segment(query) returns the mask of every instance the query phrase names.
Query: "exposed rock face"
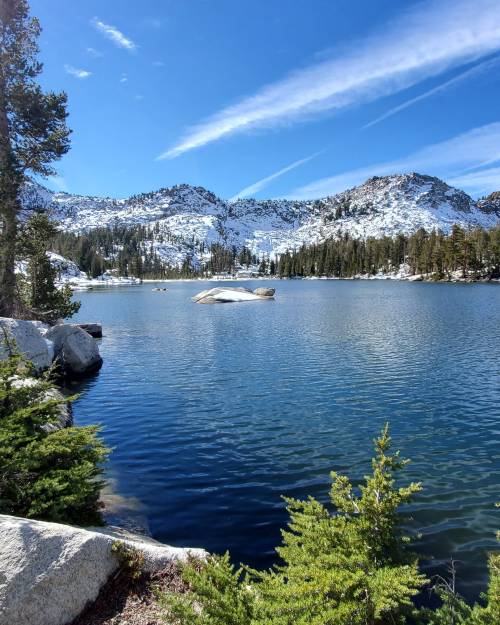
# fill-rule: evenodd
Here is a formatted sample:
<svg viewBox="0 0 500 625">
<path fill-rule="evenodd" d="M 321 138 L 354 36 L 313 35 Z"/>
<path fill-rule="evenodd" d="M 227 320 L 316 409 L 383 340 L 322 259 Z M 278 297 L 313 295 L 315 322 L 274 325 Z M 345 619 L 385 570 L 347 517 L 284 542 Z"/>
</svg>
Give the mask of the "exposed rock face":
<svg viewBox="0 0 500 625">
<path fill-rule="evenodd" d="M 169 547 L 148 539 L 127 533 L 123 535 L 112 528 L 94 531 L 58 524 L 0 515 L 0 625 L 64 625 L 74 619 L 89 602 L 93 601 L 110 574 L 117 568 L 118 563 L 110 548 L 117 539 L 144 552 L 147 570 L 157 570 L 174 560 L 185 560 L 190 552 L 195 556 L 204 557 L 206 552 L 196 549 L 192 550 Z"/>
<path fill-rule="evenodd" d="M 212 304 L 249 301 L 272 299 L 274 293 L 274 289 L 262 289 L 266 291 L 273 291 L 272 295 L 262 295 L 243 287 L 217 287 L 212 289 L 206 290 L 201 292 L 192 298 L 192 301 L 201 304 Z"/>
<path fill-rule="evenodd" d="M 0 359 L 5 359 L 8 355 L 8 351 L 3 340 L 5 331 L 10 338 L 14 339 L 17 349 L 29 360 L 33 363 L 36 369 L 40 371 L 49 367 L 52 361 L 50 346 L 44 338 L 33 322 L 0 317 Z"/>
<path fill-rule="evenodd" d="M 68 324 L 61 324 L 53 327 L 46 333 L 46 338 L 54 343 L 54 355 L 59 361 L 64 372 L 68 375 L 80 376 L 99 369 L 103 363 L 95 340 L 89 333 L 82 329 L 78 325 Z"/>
<path fill-rule="evenodd" d="M 273 297 L 275 293 L 275 289 L 274 288 L 262 287 L 258 287 L 260 288 L 256 288 L 253 292 L 254 294 L 266 297 Z"/>
</svg>

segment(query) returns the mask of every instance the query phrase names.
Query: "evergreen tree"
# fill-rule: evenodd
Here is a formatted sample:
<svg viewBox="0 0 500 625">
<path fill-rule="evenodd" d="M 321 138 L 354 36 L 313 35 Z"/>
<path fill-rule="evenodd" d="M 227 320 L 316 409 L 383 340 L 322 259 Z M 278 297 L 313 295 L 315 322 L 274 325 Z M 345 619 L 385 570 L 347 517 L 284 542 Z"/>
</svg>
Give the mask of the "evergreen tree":
<svg viewBox="0 0 500 625">
<path fill-rule="evenodd" d="M 72 427 L 55 430 L 46 426 L 58 422 L 61 407 L 67 400 L 59 399 L 49 378 L 31 379 L 31 365 L 15 353 L 15 348 L 6 336 L 11 356 L 0 362 L 0 513 L 45 520 L 83 525 L 102 523 L 100 511 L 99 496 L 102 486 L 102 463 L 106 458 L 108 451 L 97 437 L 98 427 Z"/>
<path fill-rule="evenodd" d="M 11 316 L 21 313 L 21 305 L 16 289 L 14 268 L 15 264 L 15 248 L 18 236 L 18 218 L 20 211 L 20 190 L 27 173 L 46 175 L 53 173 L 49 163 L 59 158 L 69 149 L 69 131 L 66 125 L 66 94 L 44 93 L 35 81 L 43 66 L 36 58 L 38 52 L 37 39 L 40 33 L 39 20 L 30 16 L 27 0 L 0 0 L 0 248 L 0 315 Z"/>
<path fill-rule="evenodd" d="M 287 499 L 290 522 L 287 530 L 283 532 L 283 545 L 276 550 L 283 563 L 265 572 L 236 570 L 227 557 L 210 557 L 206 565 L 199 570 L 190 562 L 183 568 L 183 575 L 191 590 L 185 595 L 165 598 L 168 618 L 178 625 L 382 625 L 388 623 L 405 623 L 407 616 L 416 613 L 412 600 L 427 581 L 419 572 L 416 558 L 407 551 L 408 537 L 402 534 L 398 509 L 422 488 L 416 483 L 397 488 L 395 484 L 396 475 L 408 463 L 397 454 L 389 455 L 390 439 L 387 426 L 375 443 L 376 455 L 372 462 L 373 471 L 356 493 L 347 477 L 332 473 L 331 501 L 335 509 L 333 514 L 322 504 L 313 498 L 303 501 Z"/>
<path fill-rule="evenodd" d="M 258 592 L 263 599 L 262 611 L 256 621 L 259 625 L 300 625 L 335 623 L 346 625 L 373 625 L 390 623 L 404 623 L 406 616 L 414 612 L 412 600 L 427 580 L 419 573 L 416 558 L 405 549 L 410 539 L 402 534 L 398 512 L 399 506 L 408 502 L 422 487 L 415 483 L 399 488 L 394 487 L 396 475 L 408 462 L 399 458 L 399 454 L 389 455 L 390 439 L 387 426 L 375 443 L 376 455 L 372 462 L 373 473 L 365 478 L 365 482 L 357 494 L 347 477 L 332 472 L 333 483 L 330 495 L 336 513 L 332 515 L 325 506 L 312 498 L 307 501 L 287 500 L 291 520 L 288 531 L 283 532 L 283 545 L 276 550 L 284 563 L 270 572 L 256 574 L 260 583 Z"/>
<path fill-rule="evenodd" d="M 22 230 L 20 241 L 20 246 L 23 256 L 27 262 L 28 274 L 28 282 L 26 308 L 29 314 L 39 319 L 52 323 L 61 318 L 70 317 L 80 309 L 80 302 L 72 302 L 72 291 L 67 285 L 59 289 L 55 286 L 56 270 L 52 267 L 48 254 L 50 244 L 57 232 L 55 225 L 50 221 L 45 213 L 35 213 L 30 218 Z"/>
</svg>

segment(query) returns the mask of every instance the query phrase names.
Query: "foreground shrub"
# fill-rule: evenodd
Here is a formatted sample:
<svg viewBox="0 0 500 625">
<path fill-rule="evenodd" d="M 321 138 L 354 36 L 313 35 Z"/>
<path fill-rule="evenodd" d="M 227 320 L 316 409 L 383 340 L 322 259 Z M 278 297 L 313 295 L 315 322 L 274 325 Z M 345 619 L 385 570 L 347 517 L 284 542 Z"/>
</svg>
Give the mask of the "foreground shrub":
<svg viewBox="0 0 500 625">
<path fill-rule="evenodd" d="M 54 386 L 48 376 L 35 381 L 31 377 L 33 368 L 20 356 L 13 352 L 8 359 L 0 362 L 0 513 L 51 521 L 72 523 L 77 525 L 102 524 L 99 496 L 102 485 L 102 462 L 107 458 L 108 450 L 97 437 L 99 427 L 69 427 L 50 432 L 44 425 L 57 423 L 62 405 L 66 403 L 66 399 L 54 398 Z"/>
<path fill-rule="evenodd" d="M 165 596 L 166 618 L 179 625 L 381 625 L 387 623 L 404 623 L 407 616 L 417 614 L 412 599 L 428 581 L 419 571 L 416 557 L 406 549 L 410 539 L 402 533 L 398 511 L 400 505 L 408 502 L 422 487 L 415 482 L 400 488 L 395 487 L 395 476 L 408 463 L 397 454 L 389 455 L 390 439 L 387 426 L 375 443 L 376 455 L 372 462 L 373 471 L 358 490 L 353 488 L 347 477 L 332 473 L 333 482 L 330 495 L 334 513 L 312 497 L 305 501 L 287 499 L 290 520 L 287 530 L 283 531 L 283 544 L 276 550 L 283 563 L 265 572 L 232 567 L 228 555 L 212 558 L 198 571 L 191 562 L 184 566 L 183 575 L 192 590 L 181 597 Z"/>
</svg>

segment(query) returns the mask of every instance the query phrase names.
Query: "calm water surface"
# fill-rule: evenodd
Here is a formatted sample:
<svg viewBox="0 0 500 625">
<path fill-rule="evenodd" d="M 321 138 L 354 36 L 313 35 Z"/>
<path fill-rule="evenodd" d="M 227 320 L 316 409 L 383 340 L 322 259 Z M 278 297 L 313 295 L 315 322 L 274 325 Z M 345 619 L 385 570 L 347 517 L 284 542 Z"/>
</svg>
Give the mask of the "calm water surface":
<svg viewBox="0 0 500 625">
<path fill-rule="evenodd" d="M 412 460 L 406 478 L 424 481 L 425 489 L 411 508 L 411 527 L 422 532 L 417 551 L 436 559 L 427 562 L 427 573 L 435 573 L 452 555 L 458 562 L 463 592 L 472 599 L 485 585 L 486 551 L 495 547 L 494 533 L 500 526 L 499 515 L 492 506 L 500 497 L 500 286 L 480 285 L 416 284 L 373 281 L 278 281 L 276 301 L 206 306 L 192 304 L 189 298 L 206 286 L 202 283 L 168 283 L 168 293 L 152 293 L 152 284 L 82 293 L 79 320 L 102 321 L 106 332 L 100 348 L 105 362 L 100 374 L 81 385 L 82 395 L 74 407 L 77 424 L 102 423 L 104 440 L 114 448 L 108 471 L 116 492 L 136 503 L 135 514 L 147 520 L 153 537 L 174 545 L 204 547 L 217 553 L 230 549 L 235 559 L 257 566 L 269 566 L 286 516 L 280 495 L 327 498 L 330 470 L 345 472 L 358 481 L 369 469 L 372 439 L 388 419 L 396 445 Z"/>
</svg>

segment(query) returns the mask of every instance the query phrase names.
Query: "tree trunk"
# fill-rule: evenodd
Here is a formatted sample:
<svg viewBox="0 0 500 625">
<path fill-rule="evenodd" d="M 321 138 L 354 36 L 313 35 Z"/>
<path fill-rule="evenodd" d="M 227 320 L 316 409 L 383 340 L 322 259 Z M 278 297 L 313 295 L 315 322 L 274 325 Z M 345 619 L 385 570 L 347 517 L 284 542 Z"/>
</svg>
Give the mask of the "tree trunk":
<svg viewBox="0 0 500 625">
<path fill-rule="evenodd" d="M 19 210 L 19 194 L 22 177 L 12 152 L 9 122 L 5 97 L 5 81 L 3 67 L 0 68 L 0 94 L 3 96 L 0 101 L 0 316 L 12 317 L 21 314 L 21 305 L 16 288 L 15 267 L 15 259 L 17 235 L 17 217 Z"/>
<path fill-rule="evenodd" d="M 3 198 L 0 201 L 0 214 L 2 221 L 2 231 L 0 241 L 0 316 L 9 317 L 15 317 L 21 312 L 21 308 L 16 288 L 15 267 L 15 255 L 17 231 L 16 206 L 17 202 Z"/>
</svg>

